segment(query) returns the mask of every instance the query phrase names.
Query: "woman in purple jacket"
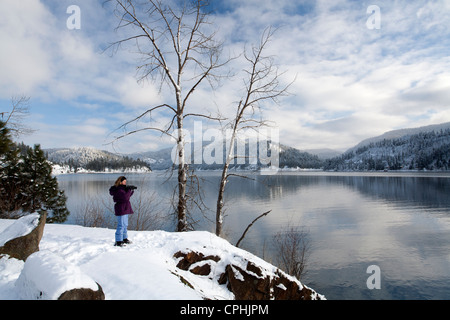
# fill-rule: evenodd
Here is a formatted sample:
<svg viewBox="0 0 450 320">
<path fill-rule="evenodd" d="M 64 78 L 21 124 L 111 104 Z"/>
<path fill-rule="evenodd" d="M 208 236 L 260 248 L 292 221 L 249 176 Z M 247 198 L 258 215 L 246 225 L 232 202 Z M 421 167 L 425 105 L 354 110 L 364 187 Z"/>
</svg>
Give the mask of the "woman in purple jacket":
<svg viewBox="0 0 450 320">
<path fill-rule="evenodd" d="M 131 186 L 127 187 L 126 182 L 127 184 L 126 177 L 120 176 L 116 181 L 114 185 L 109 190 L 110 195 L 112 195 L 115 203 L 114 210 L 117 217 L 117 227 L 115 235 L 115 246 L 120 246 L 121 248 L 124 244 L 128 244 L 132 243 L 128 240 L 127 230 L 128 224 L 128 215 L 133 214 L 133 212 L 130 201 L 130 197 L 133 195 L 135 187 Z"/>
</svg>

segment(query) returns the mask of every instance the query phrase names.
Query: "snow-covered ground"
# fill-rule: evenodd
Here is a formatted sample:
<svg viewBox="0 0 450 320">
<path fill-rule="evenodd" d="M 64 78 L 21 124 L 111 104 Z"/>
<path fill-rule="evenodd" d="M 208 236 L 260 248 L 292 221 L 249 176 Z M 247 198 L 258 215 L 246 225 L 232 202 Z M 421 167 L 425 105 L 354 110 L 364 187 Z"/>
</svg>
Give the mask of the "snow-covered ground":
<svg viewBox="0 0 450 320">
<path fill-rule="evenodd" d="M 115 230 L 68 225 L 46 224 L 41 242 L 39 255 L 44 258 L 50 256 L 58 258 L 49 261 L 64 261 L 101 285 L 107 300 L 171 300 L 234 299 L 234 295 L 223 285 L 219 285 L 216 278 L 224 271 L 226 265 L 231 263 L 245 268 L 246 258 L 270 272 L 275 271 L 275 267 L 244 250 L 235 247 L 225 240 L 207 232 L 172 233 L 161 231 L 129 231 L 129 237 L 134 243 L 125 247 L 117 247 L 113 246 Z M 14 300 L 27 299 L 26 286 L 20 285 L 21 281 L 17 281 L 23 272 L 25 263 L 19 260 L 1 258 L 0 263 L 0 300 Z M 177 261 L 172 255 L 179 251 L 200 251 L 208 255 L 218 255 L 221 259 L 214 267 L 212 279 L 196 275 L 176 268 Z M 17 220 L 0 220 L 0 235 L 6 231 Z M 31 264 L 27 259 L 28 273 L 37 272 Z M 195 289 L 190 288 L 182 282 L 180 276 L 187 280 Z M 48 287 L 56 287 L 51 282 L 56 280 L 47 277 Z"/>
</svg>

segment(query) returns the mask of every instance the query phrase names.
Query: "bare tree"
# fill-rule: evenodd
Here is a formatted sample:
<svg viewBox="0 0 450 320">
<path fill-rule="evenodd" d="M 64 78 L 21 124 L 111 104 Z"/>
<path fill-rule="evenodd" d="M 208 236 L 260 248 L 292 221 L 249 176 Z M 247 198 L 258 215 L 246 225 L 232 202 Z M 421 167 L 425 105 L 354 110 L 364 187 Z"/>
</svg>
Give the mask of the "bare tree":
<svg viewBox="0 0 450 320">
<path fill-rule="evenodd" d="M 139 183 L 132 199 L 132 205 L 134 213 L 130 218 L 130 230 L 142 231 L 145 230 L 156 230 L 160 229 L 163 224 L 163 213 L 161 209 L 159 209 L 161 202 L 158 198 L 156 192 L 152 192 L 145 188 L 146 178 L 145 180 L 145 176 Z"/>
<path fill-rule="evenodd" d="M 113 228 L 114 226 L 115 220 L 113 219 L 111 214 L 105 214 L 105 212 L 114 212 L 114 208 L 103 200 L 98 196 L 91 196 L 86 198 L 83 202 L 79 203 L 76 210 L 75 219 L 76 223 L 83 226 L 87 227 L 102 228 Z"/>
<path fill-rule="evenodd" d="M 178 177 L 177 231 L 187 231 L 188 225 L 186 217 L 186 201 L 187 165 L 185 159 L 185 139 L 183 130 L 185 119 L 190 116 L 204 117 L 210 119 L 215 119 L 209 115 L 188 112 L 189 102 L 195 91 L 205 82 L 215 85 L 221 76 L 218 72 L 229 60 L 221 63 L 222 44 L 215 41 L 215 32 L 211 28 L 206 10 L 207 0 L 181 0 L 177 2 L 157 0 L 108 0 L 115 4 L 115 13 L 120 20 L 117 29 L 126 29 L 130 31 L 129 35 L 113 44 L 112 48 L 118 48 L 129 42 L 133 42 L 138 54 L 142 57 L 142 61 L 138 66 L 139 80 L 149 79 L 160 82 L 161 87 L 165 86 L 172 91 L 174 104 L 168 102 L 157 106 L 153 106 L 118 129 L 125 129 L 130 124 L 151 116 L 155 111 L 165 111 L 172 115 L 172 119 L 163 128 L 152 124 L 148 126 L 127 132 L 116 138 L 116 140 L 137 132 L 148 130 L 158 131 L 173 138 L 177 143 Z M 175 128 L 177 133 L 170 134 Z"/>
<path fill-rule="evenodd" d="M 262 55 L 264 50 L 268 44 L 274 32 L 271 28 L 267 28 L 262 35 L 260 42 L 257 46 L 253 46 L 250 52 L 244 52 L 244 58 L 248 64 L 248 68 L 244 70 L 245 75 L 244 82 L 245 91 L 242 98 L 237 105 L 235 116 L 226 127 L 231 128 L 231 136 L 228 145 L 224 166 L 222 172 L 220 183 L 216 209 L 216 235 L 220 236 L 222 232 L 224 215 L 224 198 L 225 188 L 229 178 L 236 175 L 229 172 L 229 167 L 232 161 L 239 156 L 234 153 L 235 142 L 238 137 L 239 132 L 244 129 L 261 127 L 269 124 L 269 122 L 258 118 L 261 103 L 268 100 L 277 103 L 280 97 L 288 94 L 287 90 L 289 85 L 283 86 L 280 81 L 281 75 L 274 63 L 274 57 Z"/>
<path fill-rule="evenodd" d="M 11 99 L 11 109 L 9 112 L 5 111 L 0 113 L 1 119 L 9 129 L 12 135 L 17 136 L 24 134 L 30 134 L 36 131 L 24 125 L 23 122 L 24 118 L 28 116 L 29 112 L 30 105 L 29 104 L 30 98 L 24 95 L 19 96 L 13 96 Z"/>
</svg>

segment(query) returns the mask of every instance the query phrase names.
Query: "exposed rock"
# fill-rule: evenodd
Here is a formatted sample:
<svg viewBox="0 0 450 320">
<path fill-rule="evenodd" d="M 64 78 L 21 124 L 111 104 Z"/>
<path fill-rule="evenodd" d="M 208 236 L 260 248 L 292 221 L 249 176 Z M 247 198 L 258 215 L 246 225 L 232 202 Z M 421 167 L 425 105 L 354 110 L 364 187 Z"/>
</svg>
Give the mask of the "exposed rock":
<svg viewBox="0 0 450 320">
<path fill-rule="evenodd" d="M 192 273 L 197 275 L 206 276 L 211 273 L 211 267 L 208 261 L 218 262 L 221 259 L 217 256 L 210 255 L 205 257 L 202 253 L 192 252 L 193 251 L 186 253 L 178 252 L 173 256 L 176 258 L 182 258 L 177 265 L 178 268 L 186 271 L 190 271 Z"/>
<path fill-rule="evenodd" d="M 319 299 L 322 297 L 311 289 L 304 286 L 296 279 L 286 274 L 281 270 L 274 268 L 275 272 L 267 270 L 243 258 L 241 259 L 246 262 L 239 266 L 232 263 L 217 269 L 218 264 L 221 258 L 217 256 L 205 256 L 203 253 L 190 251 L 186 253 L 179 251 L 173 256 L 178 259 L 177 267 L 183 270 L 188 271 L 197 275 L 208 276 L 217 280 L 219 284 L 226 285 L 228 289 L 234 294 L 236 300 L 306 300 Z M 220 275 L 211 275 L 211 270 L 222 270 Z M 215 264 L 213 269 L 212 264 Z"/>
<path fill-rule="evenodd" d="M 258 277 L 249 273 L 245 271 L 239 267 L 234 265 L 227 265 L 224 276 L 221 276 L 222 281 L 228 281 L 227 287 L 235 296 L 235 300 L 270 300 L 271 296 L 270 291 L 270 287 L 271 279 L 266 277 Z"/>
<path fill-rule="evenodd" d="M 304 286 L 300 287 L 299 282 L 288 279 L 285 274 L 278 274 L 278 277 L 274 279 L 272 284 L 273 292 L 273 296 L 278 300 L 311 300 L 316 298 L 315 295 L 317 294 L 312 290 Z M 320 297 L 317 298 L 320 299 Z"/>
<path fill-rule="evenodd" d="M 208 276 L 211 272 L 211 268 L 210 264 L 206 263 L 205 264 L 199 265 L 192 268 L 189 271 L 197 275 L 206 276 Z"/>
<path fill-rule="evenodd" d="M 19 233 L 13 238 L 5 242 L 0 248 L 0 255 L 7 255 L 11 258 L 15 258 L 24 261 L 32 254 L 39 251 L 39 244 L 43 234 L 47 214 L 44 210 L 40 216 L 37 213 L 26 216 L 19 219 L 4 232 L 12 234 L 17 231 Z M 27 233 L 21 235 L 19 230 L 26 230 Z M 35 226 L 30 232 L 27 228 L 30 226 Z"/>
<path fill-rule="evenodd" d="M 211 260 L 217 263 L 220 259 L 220 257 L 211 255 L 205 257 L 203 253 L 192 252 L 184 253 L 180 251 L 174 254 L 175 259 L 176 258 L 183 258 L 177 263 L 177 268 L 187 271 L 191 265 L 203 261 Z"/>
<path fill-rule="evenodd" d="M 100 285 L 97 282 L 98 288 L 99 289 L 95 291 L 91 289 L 87 289 L 83 288 L 79 289 L 72 289 L 65 292 L 57 299 L 60 300 L 105 300 L 105 295 Z"/>
<path fill-rule="evenodd" d="M 250 270 L 248 270 L 258 268 L 261 273 L 261 271 L 258 267 L 248 263 L 246 270 L 234 265 L 228 265 L 225 271 L 225 275 L 220 278 L 228 280 L 228 289 L 233 292 L 236 300 L 312 300 L 313 296 L 316 292 L 304 286 L 298 281 L 287 275 L 283 272 L 279 270 L 273 275 L 259 276 Z"/>
</svg>

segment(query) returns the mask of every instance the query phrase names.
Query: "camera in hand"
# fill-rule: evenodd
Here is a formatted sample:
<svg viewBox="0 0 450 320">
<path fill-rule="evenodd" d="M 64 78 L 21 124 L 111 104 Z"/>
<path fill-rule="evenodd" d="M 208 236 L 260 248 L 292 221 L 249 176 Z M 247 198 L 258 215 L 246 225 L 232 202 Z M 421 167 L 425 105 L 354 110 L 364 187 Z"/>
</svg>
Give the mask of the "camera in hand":
<svg viewBox="0 0 450 320">
<path fill-rule="evenodd" d="M 130 185 L 126 187 L 127 189 L 131 190 L 135 190 L 138 188 L 136 186 Z"/>
</svg>

